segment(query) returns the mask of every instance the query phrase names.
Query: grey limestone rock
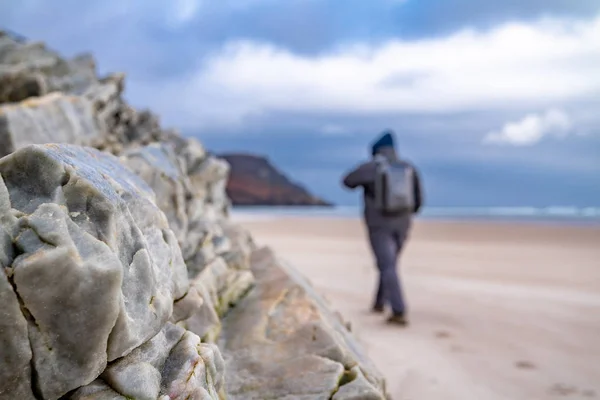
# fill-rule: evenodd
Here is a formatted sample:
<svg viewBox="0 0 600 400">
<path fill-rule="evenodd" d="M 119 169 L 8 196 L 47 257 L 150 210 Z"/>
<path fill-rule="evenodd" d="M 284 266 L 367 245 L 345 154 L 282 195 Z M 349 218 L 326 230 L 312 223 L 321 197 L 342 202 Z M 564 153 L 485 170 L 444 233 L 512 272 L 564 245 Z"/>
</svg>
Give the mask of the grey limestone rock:
<svg viewBox="0 0 600 400">
<path fill-rule="evenodd" d="M 295 270 L 280 260 L 268 249 L 254 251 L 252 258 L 252 271 L 255 275 L 256 285 L 246 298 L 227 314 L 223 321 L 223 330 L 219 342 L 226 364 L 226 385 L 229 399 L 241 399 L 245 400 L 271 398 L 310 399 L 385 399 L 385 382 L 381 375 L 362 351 L 348 331 L 334 316 L 327 304 Z"/>
<path fill-rule="evenodd" d="M 170 225 L 183 249 L 188 236 L 188 214 L 187 209 L 189 197 L 189 185 L 186 185 L 186 178 L 177 162 L 177 158 L 169 146 L 157 143 L 128 151 L 121 158 L 122 162 L 145 181 L 153 190 L 156 196 L 156 203 L 166 215 Z"/>
<path fill-rule="evenodd" d="M 196 335 L 168 322 L 156 336 L 124 357 L 108 365 L 101 378 L 75 391 L 69 398 L 79 400 L 120 399 L 153 400 L 198 399 L 217 400 L 222 399 L 223 389 L 224 364 L 221 354 L 216 346 L 201 343 L 200 338 Z"/>
<path fill-rule="evenodd" d="M 100 379 L 98 379 L 85 386 L 80 387 L 72 393 L 66 397 L 70 400 L 128 400 L 127 398 L 119 394 L 103 381 Z"/>
<path fill-rule="evenodd" d="M 171 324 L 167 323 L 156 336 L 133 351 L 128 355 L 116 361 L 108 366 L 102 375 L 103 380 L 112 388 L 119 393 L 129 398 L 140 400 L 156 400 L 159 396 L 161 389 L 162 371 L 171 351 L 180 341 L 185 333 L 183 329 Z"/>
<path fill-rule="evenodd" d="M 200 274 L 192 281 L 190 292 L 188 292 L 189 299 L 182 300 L 181 304 L 176 303 L 174 307 L 177 311 L 173 314 L 182 316 L 174 322 L 201 337 L 207 341 L 212 342 L 216 340 L 221 330 L 221 323 L 220 318 L 224 316 L 231 307 L 237 304 L 254 284 L 254 278 L 250 269 L 232 269 L 223 258 L 218 257 L 208 264 Z"/>
<path fill-rule="evenodd" d="M 214 341 L 220 331 L 220 317 L 245 294 L 253 282 L 252 274 L 249 270 L 249 237 L 246 232 L 227 224 L 222 220 L 210 220 L 197 211 L 198 204 L 204 200 L 195 196 L 186 172 L 185 158 L 181 163 L 175 154 L 175 147 L 170 143 L 162 142 L 127 151 L 121 156 L 121 160 L 155 190 L 158 206 L 163 210 L 179 240 L 188 270 L 189 277 L 194 280 L 189 291 L 185 297 L 174 304 L 174 311 L 171 321 L 210 341 Z"/>
<path fill-rule="evenodd" d="M 32 354 L 28 336 L 28 328 L 27 321 L 21 312 L 17 296 L 8 278 L 5 268 L 0 271 L 0 302 L 2 306 L 0 310 L 0 359 L 4 365 L 0 370 L 0 399 L 5 400 L 17 398 L 22 399 L 34 399 L 31 383 L 31 369 L 30 365 Z M 4 236 L 2 248 L 8 247 L 4 231 L 0 229 L 0 237 Z M 4 268 L 8 264 L 6 259 L 0 261 Z"/>
<path fill-rule="evenodd" d="M 69 145 L 29 145 L 0 160 L 0 175 L 4 184 L 0 193 L 2 231 L 6 232 L 2 252 L 3 270 L 21 303 L 22 315 L 17 314 L 13 299 L 10 314 L 15 322 L 13 329 L 23 330 L 23 318 L 26 319 L 33 366 L 36 378 L 32 385 L 45 399 L 55 399 L 72 390 L 91 382 L 101 374 L 108 362 L 124 356 L 156 335 L 171 316 L 173 301 L 183 297 L 188 291 L 187 273 L 178 245 L 164 215 L 155 204 L 153 191 L 139 178 L 121 165 L 116 158 L 93 149 Z M 8 344 L 14 348 L 8 358 L 0 360 L 0 374 L 6 374 L 9 368 L 5 360 L 25 360 L 29 355 L 19 340 Z M 5 282 L 2 289 L 9 305 L 11 296 Z M 21 374 L 27 374 L 24 362 Z"/>
<path fill-rule="evenodd" d="M 223 216 L 207 215 L 205 192 L 195 186 L 209 184 L 204 182 L 192 182 L 186 172 L 188 165 L 186 159 L 178 158 L 176 151 L 177 146 L 170 142 L 162 142 L 126 151 L 121 157 L 122 162 L 143 179 L 156 192 L 156 201 L 167 217 L 170 225 L 177 237 L 183 256 L 188 268 L 189 277 L 193 278 L 218 256 L 231 252 L 232 248 L 232 243 L 224 229 Z M 230 232 L 240 245 L 246 239 L 231 227 Z M 194 145 L 195 141 L 185 142 Z M 244 263 L 243 258 L 237 262 Z M 182 145 L 185 150 L 188 145 Z"/>
<path fill-rule="evenodd" d="M 207 154 L 203 146 L 195 138 L 183 138 L 172 135 L 168 135 L 166 139 L 172 143 L 175 147 L 176 152 L 182 161 L 184 171 L 189 178 L 193 189 L 193 195 L 197 198 L 202 199 L 203 206 L 197 210 L 202 213 L 206 219 L 214 220 L 221 219 L 228 215 L 230 204 L 225 191 L 230 168 L 228 163 L 223 160 Z"/>
<path fill-rule="evenodd" d="M 1 306 L 0 311 L 0 360 L 11 368 L 0 368 L 0 400 L 16 398 L 29 399 L 34 399 L 31 383 L 31 372 L 30 363 L 32 356 L 28 335 L 27 320 L 21 312 L 19 300 L 7 273 L 14 257 L 14 252 L 12 246 L 12 239 L 5 229 L 5 225 L 10 223 L 13 219 L 10 213 L 10 206 L 7 188 L 0 178 L 0 302 Z"/>
<path fill-rule="evenodd" d="M 32 96 L 41 96 L 54 91 L 60 91 L 75 94 L 80 94 L 90 85 L 97 81 L 95 61 L 91 55 L 87 54 L 80 55 L 70 60 L 63 59 L 55 52 L 49 49 L 42 42 L 26 42 L 18 40 L 4 32 L 0 32 L 0 84 L 0 103 L 7 102 L 17 102 Z"/>
<path fill-rule="evenodd" d="M 195 192 L 195 196 L 204 199 L 205 208 L 204 212 L 207 217 L 213 219 L 221 218 L 228 215 L 230 203 L 226 195 L 226 186 L 230 168 L 227 161 L 211 156 L 198 163 L 188 165 L 188 174 Z"/>
<path fill-rule="evenodd" d="M 31 72 L 18 68 L 8 68 L 0 66 L 0 103 L 14 103 L 22 101 L 30 97 L 35 97 L 42 96 L 48 93 L 47 81 L 41 73 L 35 72 Z"/>
<path fill-rule="evenodd" d="M 43 97 L 29 99 L 20 103 L 0 106 L 0 157 L 7 155 L 19 148 L 32 144 L 59 143 L 67 143 L 90 146 L 94 146 L 103 142 L 103 135 L 96 121 L 91 103 L 84 98 L 57 93 L 53 93 Z"/>
<path fill-rule="evenodd" d="M 212 344 L 202 343 L 198 336 L 188 331 L 184 333 L 183 337 L 172 350 L 163 368 L 162 376 L 163 382 L 162 394 L 166 395 L 171 400 L 184 400 L 188 399 L 201 400 L 218 400 L 224 397 L 224 361 L 218 348 Z"/>
</svg>

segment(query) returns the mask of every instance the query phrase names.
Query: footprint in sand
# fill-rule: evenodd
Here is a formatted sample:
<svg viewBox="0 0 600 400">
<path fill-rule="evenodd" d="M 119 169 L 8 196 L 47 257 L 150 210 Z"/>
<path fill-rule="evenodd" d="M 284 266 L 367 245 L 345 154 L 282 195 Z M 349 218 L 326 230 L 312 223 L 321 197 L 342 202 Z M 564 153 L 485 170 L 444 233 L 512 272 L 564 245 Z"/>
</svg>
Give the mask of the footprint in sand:
<svg viewBox="0 0 600 400">
<path fill-rule="evenodd" d="M 467 352 L 466 349 L 459 345 L 452 345 L 450 348 L 450 350 L 454 353 L 465 353 Z"/>
<path fill-rule="evenodd" d="M 436 331 L 435 333 L 435 337 L 438 338 L 443 339 L 450 338 L 451 336 L 451 334 L 449 332 L 445 331 L 441 330 L 443 331 Z"/>
<path fill-rule="evenodd" d="M 515 366 L 519 369 L 528 370 L 532 370 L 537 368 L 535 364 L 529 361 L 523 360 L 515 362 Z"/>
<path fill-rule="evenodd" d="M 596 398 L 596 391 L 589 389 L 585 390 L 581 390 L 572 385 L 560 384 L 556 384 L 550 389 L 550 393 L 557 395 L 566 397 L 568 396 L 580 394 L 586 398 Z"/>
<path fill-rule="evenodd" d="M 550 390 L 551 393 L 556 395 L 565 396 L 569 396 L 578 393 L 578 389 L 575 387 L 570 385 L 562 384 L 558 383 L 560 384 L 555 384 Z"/>
</svg>

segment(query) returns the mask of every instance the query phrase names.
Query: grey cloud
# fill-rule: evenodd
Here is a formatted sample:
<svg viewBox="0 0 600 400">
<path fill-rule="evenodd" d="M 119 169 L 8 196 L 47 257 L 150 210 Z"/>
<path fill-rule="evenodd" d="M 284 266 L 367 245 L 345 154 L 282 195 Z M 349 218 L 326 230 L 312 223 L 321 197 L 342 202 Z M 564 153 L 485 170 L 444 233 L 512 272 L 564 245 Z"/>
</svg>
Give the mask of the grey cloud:
<svg viewBox="0 0 600 400">
<path fill-rule="evenodd" d="M 33 39 L 45 41 L 67 55 L 91 51 L 97 58 L 102 71 L 124 71 L 129 73 L 128 94 L 141 107 L 149 104 L 147 96 L 161 96 L 161 90 L 173 78 L 179 79 L 200 64 L 204 56 L 232 38 L 252 38 L 271 42 L 301 53 L 320 53 L 352 40 L 378 41 L 391 37 L 428 37 L 466 26 L 488 26 L 499 21 L 538 18 L 544 15 L 592 16 L 600 12 L 600 1 L 547 0 L 517 1 L 435 0 L 409 1 L 391 7 L 387 1 L 348 0 L 341 8 L 339 1 L 321 0 L 258 3 L 244 7 L 231 7 L 232 2 L 205 2 L 209 7 L 185 25 L 175 26 L 165 12 L 167 2 L 139 0 L 130 1 L 30 0 L 0 0 L 0 26 L 10 28 Z M 600 167 L 598 163 L 600 122 L 595 108 L 589 102 L 567 109 L 587 135 L 567 141 L 550 141 L 526 152 L 482 147 L 479 142 L 485 133 L 523 114 L 491 113 L 468 113 L 424 116 L 415 114 L 356 116 L 332 113 L 259 115 L 245 120 L 240 127 L 184 133 L 198 136 L 213 150 L 243 150 L 268 154 L 275 163 L 323 196 L 342 202 L 353 202 L 356 198 L 339 188 L 339 174 L 368 155 L 367 145 L 382 128 L 392 126 L 398 133 L 401 151 L 423 167 L 430 204 L 464 204 L 467 200 L 476 205 L 498 202 L 590 204 L 600 198 Z M 352 135 L 341 137 L 325 137 L 318 133 L 321 127 L 332 123 L 346 126 Z M 409 85 L 427 76 L 401 74 L 388 77 L 382 85 Z M 175 113 L 167 121 L 177 126 L 184 121 Z M 514 196 L 514 183 L 519 185 L 519 199 Z M 557 178 L 566 190 L 556 191 Z M 140 88 L 149 88 L 148 94 Z"/>
<path fill-rule="evenodd" d="M 416 86 L 419 82 L 427 79 L 430 75 L 426 73 L 420 72 L 414 71 L 416 72 L 399 72 L 388 76 L 382 79 L 377 85 L 381 87 L 396 88 L 404 88 L 409 89 Z"/>
</svg>

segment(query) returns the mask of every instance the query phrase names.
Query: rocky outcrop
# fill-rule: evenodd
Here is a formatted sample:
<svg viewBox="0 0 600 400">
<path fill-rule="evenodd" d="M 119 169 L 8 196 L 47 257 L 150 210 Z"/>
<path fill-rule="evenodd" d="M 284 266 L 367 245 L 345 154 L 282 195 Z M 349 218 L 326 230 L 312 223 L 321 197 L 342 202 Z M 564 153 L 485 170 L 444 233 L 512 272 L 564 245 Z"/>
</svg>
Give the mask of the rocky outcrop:
<svg viewBox="0 0 600 400">
<path fill-rule="evenodd" d="M 41 44 L 27 44 L 0 32 L 0 282 L 0 400 L 17 399 L 153 399 L 168 400 L 244 398 L 353 399 L 381 399 L 385 391 L 381 378 L 353 341 L 350 334 L 306 282 L 269 252 L 258 251 L 249 233 L 227 219 L 230 202 L 225 192 L 230 164 L 207 153 L 198 141 L 181 137 L 173 131 L 161 129 L 158 118 L 148 111 L 136 111 L 123 100 L 124 76 L 120 74 L 98 79 L 91 56 L 65 60 Z"/>
<path fill-rule="evenodd" d="M 244 301 L 224 319 L 224 332 L 219 344 L 224 356 L 228 373 L 226 383 L 227 391 L 230 399 L 258 400 L 268 398 L 381 400 L 385 391 L 383 378 L 363 353 L 345 326 L 330 310 L 328 306 L 305 279 L 281 260 L 269 248 L 255 251 L 252 257 L 252 267 L 257 283 L 255 288 Z"/>
<path fill-rule="evenodd" d="M 4 265 L 6 275 L 19 301 L 23 317 L 26 321 L 31 349 L 31 364 L 36 376 L 32 389 L 46 398 L 59 398 L 70 391 L 93 381 L 106 367 L 107 363 L 127 355 L 134 349 L 150 340 L 161 330 L 172 314 L 173 302 L 186 294 L 189 286 L 187 272 L 179 247 L 164 215 L 155 204 L 153 191 L 112 156 L 93 149 L 61 144 L 28 146 L 0 160 L 0 172 L 4 214 L 2 229 L 12 245 L 4 250 L 9 254 Z"/>
<path fill-rule="evenodd" d="M 91 103 L 84 98 L 57 93 L 53 93 L 43 97 L 29 99 L 20 103 L 6 105 L 0 109 L 0 157 L 11 153 L 17 149 L 29 144 L 46 143 L 69 143 L 90 146 L 99 145 L 104 141 L 96 122 Z"/>
<path fill-rule="evenodd" d="M 70 60 L 65 60 L 57 53 L 47 48 L 43 42 L 26 42 L 0 30 L 0 103 L 17 102 L 36 96 L 42 96 L 55 91 L 66 92 L 80 94 L 91 84 L 97 81 L 95 61 L 91 55 L 87 54 L 80 55 Z"/>
<path fill-rule="evenodd" d="M 250 206 L 261 205 L 284 206 L 332 206 L 330 203 L 311 194 L 303 187 L 293 182 L 280 172 L 266 158 L 248 154 L 224 154 L 219 155 L 230 164 L 231 170 L 226 190 L 234 205 Z"/>
</svg>

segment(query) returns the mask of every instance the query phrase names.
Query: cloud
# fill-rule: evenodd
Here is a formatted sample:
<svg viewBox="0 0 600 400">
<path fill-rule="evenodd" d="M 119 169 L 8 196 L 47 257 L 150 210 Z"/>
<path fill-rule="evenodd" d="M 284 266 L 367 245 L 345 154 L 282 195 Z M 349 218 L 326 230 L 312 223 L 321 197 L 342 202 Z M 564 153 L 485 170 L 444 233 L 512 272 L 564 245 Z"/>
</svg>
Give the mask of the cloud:
<svg viewBox="0 0 600 400">
<path fill-rule="evenodd" d="M 202 5 L 203 1 L 201 0 L 176 0 L 171 2 L 173 8 L 171 12 L 172 23 L 176 25 L 188 22 L 194 18 Z"/>
<path fill-rule="evenodd" d="M 550 110 L 543 114 L 531 114 L 516 122 L 508 122 L 500 131 L 488 133 L 484 139 L 484 143 L 499 144 L 508 144 L 518 146 L 526 146 L 536 144 L 546 136 L 551 135 L 564 136 L 570 131 L 572 123 L 570 117 L 564 112 L 560 110 Z"/>
<path fill-rule="evenodd" d="M 66 56 L 88 50 L 96 56 L 101 72 L 123 71 L 128 74 L 126 96 L 138 107 L 151 107 L 166 124 L 198 137 L 212 150 L 244 150 L 267 155 L 292 176 L 335 201 L 351 198 L 338 187 L 339 174 L 370 154 L 367 148 L 372 136 L 388 125 L 397 131 L 399 152 L 422 167 L 430 204 L 555 203 L 594 204 L 600 196 L 599 129 L 600 2 L 596 0 L 538 0 L 497 2 L 474 0 L 411 0 L 396 5 L 390 0 L 347 0 L 341 8 L 338 0 L 226 0 L 214 2 L 203 0 L 106 0 L 0 1 L 0 25 L 36 40 L 43 40 Z M 565 111 L 577 134 L 562 141 L 541 139 L 536 146 L 482 146 L 482 135 L 494 127 L 499 134 L 508 120 L 517 125 L 532 110 L 541 118 L 552 108 Z M 328 174 L 306 171 L 307 166 Z M 515 179 L 523 184 L 515 192 Z"/>
<path fill-rule="evenodd" d="M 340 125 L 334 124 L 327 124 L 323 126 L 322 126 L 320 130 L 323 134 L 331 136 L 344 136 L 349 134 L 351 132 L 345 127 Z"/>
<path fill-rule="evenodd" d="M 164 95 L 154 98 L 153 106 L 164 113 L 170 122 L 181 122 L 198 128 L 213 124 L 239 124 L 247 117 L 279 112 L 320 113 L 345 113 L 359 115 L 374 115 L 386 113 L 442 113 L 495 110 L 520 110 L 524 108 L 561 106 L 566 103 L 597 98 L 600 93 L 600 17 L 586 21 L 560 20 L 544 20 L 532 25 L 512 23 L 485 32 L 464 30 L 443 38 L 410 41 L 390 40 L 380 45 L 351 44 L 319 56 L 299 55 L 267 43 L 252 41 L 232 41 L 200 62 L 195 70 L 180 79 L 166 82 L 138 82 L 138 98 L 148 99 L 147 94 L 158 90 Z"/>
</svg>

